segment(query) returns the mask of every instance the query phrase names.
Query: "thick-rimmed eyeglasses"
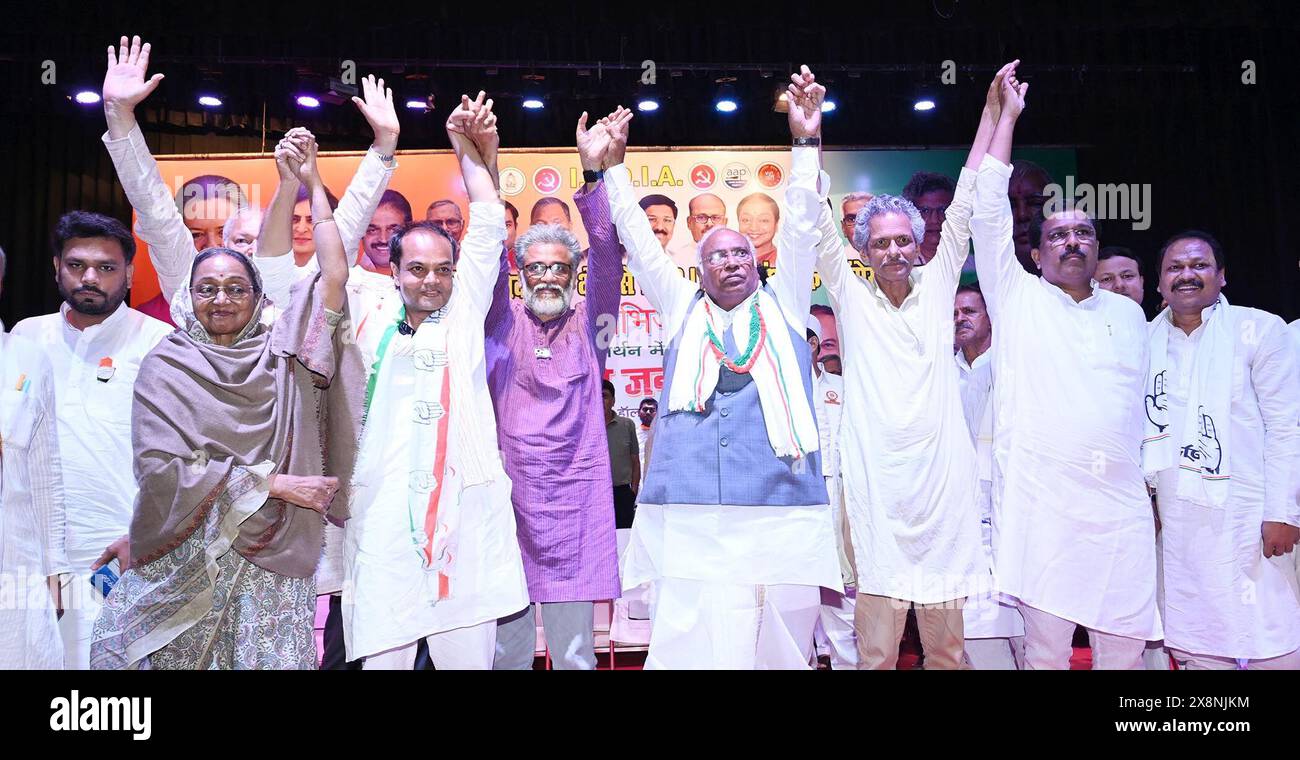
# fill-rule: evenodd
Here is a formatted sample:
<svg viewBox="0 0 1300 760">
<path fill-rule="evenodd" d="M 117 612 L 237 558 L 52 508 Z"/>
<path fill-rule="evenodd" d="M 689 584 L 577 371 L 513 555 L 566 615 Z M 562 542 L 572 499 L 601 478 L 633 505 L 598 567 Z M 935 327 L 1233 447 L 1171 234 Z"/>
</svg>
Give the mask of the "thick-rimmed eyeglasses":
<svg viewBox="0 0 1300 760">
<path fill-rule="evenodd" d="M 524 272 L 530 276 L 539 278 L 544 276 L 548 272 L 557 277 L 570 275 L 572 271 L 572 265 L 560 262 L 549 263 L 535 262 L 525 265 L 523 268 Z"/>
</svg>

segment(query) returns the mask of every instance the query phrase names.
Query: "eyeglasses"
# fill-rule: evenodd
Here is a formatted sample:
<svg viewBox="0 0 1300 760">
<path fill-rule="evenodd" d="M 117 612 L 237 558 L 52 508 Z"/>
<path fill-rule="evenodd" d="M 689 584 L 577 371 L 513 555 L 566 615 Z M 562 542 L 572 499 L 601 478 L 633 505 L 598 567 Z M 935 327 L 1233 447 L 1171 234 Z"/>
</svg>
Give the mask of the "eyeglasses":
<svg viewBox="0 0 1300 760">
<path fill-rule="evenodd" d="M 452 220 L 429 220 L 430 224 L 438 227 L 446 231 L 457 230 L 457 231 L 463 228 L 464 223 L 460 220 L 450 219 Z"/>
<path fill-rule="evenodd" d="M 209 284 L 203 284 L 193 288 L 193 294 L 200 300 L 206 301 L 215 299 L 218 293 L 224 292 L 228 299 L 233 302 L 243 301 L 250 296 L 252 290 L 242 285 L 236 284 L 220 286 Z"/>
<path fill-rule="evenodd" d="M 703 256 L 704 260 L 711 265 L 717 266 L 723 263 L 729 259 L 733 259 L 742 264 L 752 260 L 753 255 L 749 249 L 745 248 L 735 248 L 733 249 L 721 249 L 709 252 Z"/>
<path fill-rule="evenodd" d="M 543 276 L 548 272 L 557 277 L 570 275 L 573 267 L 568 263 L 556 262 L 548 264 L 541 262 L 533 262 L 522 267 L 527 275 L 539 278 Z"/>
<path fill-rule="evenodd" d="M 1084 243 L 1092 241 L 1096 239 L 1096 233 L 1094 229 L 1090 227 L 1081 225 L 1073 228 L 1058 228 L 1053 230 L 1046 235 L 1048 242 L 1055 246 L 1059 246 L 1064 244 L 1072 232 L 1078 241 Z"/>
<path fill-rule="evenodd" d="M 896 243 L 899 248 L 906 248 L 916 243 L 911 235 L 901 235 L 893 238 L 884 237 L 871 240 L 869 244 L 871 248 L 882 251 L 887 251 L 890 247 L 891 242 Z"/>
<path fill-rule="evenodd" d="M 947 205 L 930 207 L 924 206 L 916 206 L 917 210 L 923 217 L 942 216 L 946 213 Z"/>
<path fill-rule="evenodd" d="M 690 220 L 700 225 L 709 224 L 719 224 L 725 217 L 722 215 L 697 214 L 689 217 Z"/>
</svg>

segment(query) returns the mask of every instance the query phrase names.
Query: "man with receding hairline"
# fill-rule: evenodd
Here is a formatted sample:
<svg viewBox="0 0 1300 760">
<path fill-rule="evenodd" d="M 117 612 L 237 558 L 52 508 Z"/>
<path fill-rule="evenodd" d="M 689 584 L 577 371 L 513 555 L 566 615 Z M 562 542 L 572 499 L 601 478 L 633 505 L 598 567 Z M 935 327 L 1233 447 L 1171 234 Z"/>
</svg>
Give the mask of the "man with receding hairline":
<svg viewBox="0 0 1300 760">
<path fill-rule="evenodd" d="M 465 231 L 463 218 L 460 207 L 455 201 L 448 199 L 440 199 L 431 203 L 426 211 L 426 220 L 438 225 L 459 241 L 463 239 Z"/>
<path fill-rule="evenodd" d="M 976 206 L 971 223 L 979 282 L 992 319 L 999 325 L 993 336 L 994 397 L 993 544 L 995 590 L 1017 601 L 1025 626 L 1026 669 L 1069 669 L 1075 627 L 1088 628 L 1095 669 L 1140 669 L 1146 642 L 1163 638 L 1156 598 L 1155 524 L 1142 472 L 1143 399 L 1147 356 L 1145 316 L 1132 300 L 1093 286 L 1098 244 L 1094 222 L 1078 209 L 1062 209 L 1045 220 L 1038 214 L 1029 220 L 1030 257 L 1041 278 L 1027 273 L 1017 255 L 1014 215 L 1007 196 L 1014 125 L 1024 107 L 1028 84 L 1017 81 L 1014 67 L 1002 85 L 1002 112 L 977 179 Z"/>
<path fill-rule="evenodd" d="M 538 200 L 531 209 L 530 216 L 530 225 L 543 224 L 557 225 L 567 229 L 571 229 L 572 221 L 569 206 L 562 199 L 546 196 Z"/>
<path fill-rule="evenodd" d="M 703 193 L 692 198 L 688 204 L 687 225 L 694 242 L 698 244 L 704 234 L 716 226 L 726 226 L 728 222 L 727 213 L 725 204 L 720 197 L 712 193 Z"/>
<path fill-rule="evenodd" d="M 820 437 L 812 401 L 810 348 L 805 338 L 811 292 L 812 255 L 818 199 L 821 104 L 825 91 L 806 68 L 793 78 L 789 119 L 794 146 L 791 175 L 785 198 L 790 217 L 781 229 L 780 264 L 765 286 L 760 283 L 754 242 L 735 230 L 716 225 L 699 240 L 700 287 L 679 272 L 659 243 L 636 202 L 627 166 L 616 165 L 606 174 L 606 190 L 631 271 L 662 318 L 665 335 L 672 335 L 664 359 L 663 413 L 655 421 L 655 441 L 623 565 L 625 590 L 651 582 L 655 596 L 647 669 L 715 668 L 720 669 L 809 668 L 821 600 L 819 586 L 841 592 L 843 587 L 825 481 L 821 469 Z"/>
</svg>

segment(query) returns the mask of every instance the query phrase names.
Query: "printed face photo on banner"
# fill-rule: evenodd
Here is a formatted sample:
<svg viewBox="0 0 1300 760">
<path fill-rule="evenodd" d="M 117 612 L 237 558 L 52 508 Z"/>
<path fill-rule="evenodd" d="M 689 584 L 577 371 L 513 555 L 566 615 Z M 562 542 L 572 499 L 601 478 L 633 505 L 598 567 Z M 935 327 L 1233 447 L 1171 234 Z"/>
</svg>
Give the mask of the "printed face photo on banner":
<svg viewBox="0 0 1300 760">
<path fill-rule="evenodd" d="M 626 157 L 633 184 L 640 196 L 660 195 L 673 203 L 650 203 L 644 207 L 659 240 L 684 275 L 698 284 L 700 276 L 696 242 L 713 226 L 728 226 L 751 238 L 769 275 L 775 271 L 777 234 L 784 219 L 783 200 L 789 177 L 789 148 L 698 151 L 630 150 Z M 523 232 L 534 220 L 564 224 L 587 246 L 587 235 L 571 198 L 582 185 L 581 169 L 575 150 L 502 150 L 499 161 L 502 195 L 520 214 L 514 232 Z M 622 300 L 608 348 L 606 376 L 617 388 L 616 413 L 635 418 L 642 398 L 659 396 L 663 387 L 663 352 L 672 335 L 664 335 L 658 315 L 624 268 Z M 852 191 L 899 194 L 915 171 L 934 171 L 956 178 L 967 153 L 964 149 L 908 151 L 823 151 L 824 168 L 832 179 L 831 214 L 839 226 L 842 198 Z M 400 194 L 418 218 L 436 218 L 454 226 L 457 215 L 464 223 L 457 236 L 469 228 L 468 200 L 456 162 L 450 151 L 400 151 L 388 189 Z M 176 193 L 187 181 L 207 174 L 230 179 L 239 187 L 249 206 L 265 208 L 274 193 L 278 177 L 271 156 L 204 158 L 158 156 L 157 161 L 164 182 Z M 319 168 L 332 197 L 342 198 L 364 154 L 321 154 Z M 136 306 L 157 296 L 160 289 L 143 241 L 136 240 L 142 255 L 137 256 L 130 303 Z M 1015 153 L 1044 167 L 1054 178 L 1074 174 L 1075 157 L 1072 149 L 1031 149 Z M 378 235 L 365 235 L 354 256 L 383 258 L 386 223 Z M 869 277 L 869 269 L 860 256 L 851 255 L 851 266 L 860 276 Z M 825 290 L 815 275 L 813 303 L 827 305 Z M 576 298 L 585 297 L 586 264 L 577 273 Z M 511 296 L 523 297 L 517 269 L 511 266 Z M 220 225 L 204 224 L 215 229 L 202 241 L 209 246 L 219 244 Z M 443 200 L 453 201 L 455 210 L 446 204 L 431 205 Z M 199 213 L 189 202 L 185 213 Z"/>
</svg>

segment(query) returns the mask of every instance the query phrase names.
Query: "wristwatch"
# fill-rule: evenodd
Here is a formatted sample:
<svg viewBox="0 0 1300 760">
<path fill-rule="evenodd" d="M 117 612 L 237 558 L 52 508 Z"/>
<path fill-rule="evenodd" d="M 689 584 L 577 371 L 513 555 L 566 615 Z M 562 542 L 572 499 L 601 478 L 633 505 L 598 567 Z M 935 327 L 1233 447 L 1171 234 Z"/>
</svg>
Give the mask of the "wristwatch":
<svg viewBox="0 0 1300 760">
<path fill-rule="evenodd" d="M 820 137 L 797 137 L 792 140 L 792 145 L 800 147 L 805 146 L 820 146 Z"/>
<path fill-rule="evenodd" d="M 382 154 L 372 144 L 371 148 L 381 160 L 386 164 L 391 164 L 395 158 L 395 154 L 387 155 Z"/>
<path fill-rule="evenodd" d="M 601 180 L 604 174 L 603 170 L 583 170 L 583 178 L 585 183 L 595 183 Z"/>
</svg>

